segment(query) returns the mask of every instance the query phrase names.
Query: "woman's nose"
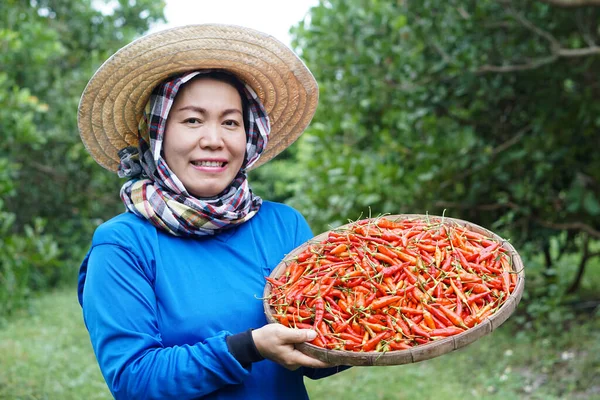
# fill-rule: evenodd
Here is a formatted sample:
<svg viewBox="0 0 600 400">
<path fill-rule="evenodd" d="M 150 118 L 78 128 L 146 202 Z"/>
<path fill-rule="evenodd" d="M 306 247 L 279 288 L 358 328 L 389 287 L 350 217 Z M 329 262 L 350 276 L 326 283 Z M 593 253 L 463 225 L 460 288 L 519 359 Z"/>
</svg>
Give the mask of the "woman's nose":
<svg viewBox="0 0 600 400">
<path fill-rule="evenodd" d="M 200 147 L 205 148 L 217 149 L 223 147 L 223 141 L 222 136 L 220 132 L 219 126 L 215 124 L 206 124 L 202 130 L 199 142 Z"/>
</svg>

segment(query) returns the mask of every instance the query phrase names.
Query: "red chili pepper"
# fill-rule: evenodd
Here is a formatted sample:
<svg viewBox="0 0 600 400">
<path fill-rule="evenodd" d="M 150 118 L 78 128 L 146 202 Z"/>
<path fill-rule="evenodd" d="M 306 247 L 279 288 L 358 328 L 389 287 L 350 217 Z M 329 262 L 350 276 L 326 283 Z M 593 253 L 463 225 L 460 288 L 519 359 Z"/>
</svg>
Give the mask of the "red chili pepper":
<svg viewBox="0 0 600 400">
<path fill-rule="evenodd" d="M 358 335 L 364 335 L 364 330 L 356 320 L 357 319 L 353 319 L 351 325 L 350 325 L 353 332 L 357 334 Z"/>
<path fill-rule="evenodd" d="M 345 283 L 344 286 L 348 288 L 350 288 L 358 286 L 364 281 L 364 278 L 360 277 L 359 278 L 350 280 Z"/>
<path fill-rule="evenodd" d="M 458 275 L 463 285 L 469 283 L 482 283 L 483 281 L 481 277 L 477 275 L 465 272 L 459 272 L 459 274 Z"/>
<path fill-rule="evenodd" d="M 451 321 L 440 311 L 428 304 L 424 304 L 424 307 L 435 317 L 443 324 L 446 326 L 448 326 L 452 325 L 452 321 Z"/>
<path fill-rule="evenodd" d="M 466 330 L 455 326 L 449 326 L 451 327 L 447 327 L 439 329 L 434 329 L 428 333 L 432 336 L 430 337 L 441 336 L 445 337 L 454 335 L 459 334 L 465 331 Z"/>
<path fill-rule="evenodd" d="M 372 302 L 370 307 L 372 310 L 376 310 L 384 307 L 389 305 L 402 299 L 402 296 L 389 295 L 391 296 L 387 296 L 380 298 L 377 299 Z"/>
<path fill-rule="evenodd" d="M 288 321 L 295 323 L 306 323 L 310 320 L 312 319 L 312 315 L 307 317 L 303 317 L 299 315 L 289 314 L 287 314 L 287 317 Z"/>
<path fill-rule="evenodd" d="M 412 333 L 417 336 L 421 336 L 426 338 L 430 337 L 429 333 L 422 328 L 416 323 L 409 319 L 405 320 L 409 326 Z"/>
<path fill-rule="evenodd" d="M 396 327 L 394 325 L 392 321 L 392 317 L 388 314 L 386 314 L 386 323 L 388 328 L 393 331 L 396 331 Z"/>
<path fill-rule="evenodd" d="M 443 305 L 438 304 L 438 308 L 442 311 L 455 326 L 464 327 L 465 327 L 464 321 L 462 319 L 458 314 L 453 311 L 449 309 Z"/>
<path fill-rule="evenodd" d="M 315 302 L 315 313 L 314 328 L 316 331 L 323 318 L 324 310 L 324 303 L 322 298 L 318 296 Z"/>
<path fill-rule="evenodd" d="M 493 243 L 487 247 L 480 253 L 479 254 L 477 258 L 477 263 L 480 263 L 487 260 L 492 256 L 494 252 L 500 245 L 501 244 L 496 242 L 494 243 Z"/>
<path fill-rule="evenodd" d="M 373 301 L 374 301 L 376 297 L 378 292 L 377 291 L 373 291 L 365 300 L 365 307 L 369 307 Z"/>
<path fill-rule="evenodd" d="M 308 324 L 304 323 L 295 323 L 294 326 L 295 327 L 299 329 L 314 329 L 313 325 Z"/>
<path fill-rule="evenodd" d="M 365 305 L 365 301 L 364 294 L 363 292 L 358 292 L 355 301 L 355 307 L 359 309 L 363 309 Z"/>
<path fill-rule="evenodd" d="M 423 313 L 423 318 L 426 325 L 431 329 L 435 329 L 436 327 L 435 323 L 431 314 L 426 310 L 425 310 L 421 313 Z"/>
<path fill-rule="evenodd" d="M 460 285 L 460 282 L 455 282 L 454 280 L 450 279 L 450 283 L 455 293 L 460 300 L 466 304 L 468 303 L 466 296 L 463 292 L 458 286 Z"/>
<path fill-rule="evenodd" d="M 403 223 L 399 222 L 395 222 L 387 219 L 385 218 L 381 218 L 377 220 L 377 226 L 383 229 L 394 229 L 403 228 Z"/>
<path fill-rule="evenodd" d="M 304 309 L 300 309 L 292 306 L 288 306 L 286 311 L 290 314 L 297 314 L 303 317 L 311 317 L 312 315 L 313 314 L 309 311 Z"/>
<path fill-rule="evenodd" d="M 386 255 L 381 253 L 374 253 L 372 256 L 376 259 L 383 262 L 387 263 L 389 266 L 394 265 L 397 263 L 393 259 Z"/>
<path fill-rule="evenodd" d="M 428 245 L 420 243 L 416 243 L 416 246 L 423 250 L 424 250 L 429 253 L 435 253 L 435 251 L 436 247 L 432 245 Z"/>
<path fill-rule="evenodd" d="M 380 284 L 373 280 L 373 281 L 368 282 L 374 286 L 378 291 L 380 293 L 384 296 L 388 295 L 388 288 Z"/>
<path fill-rule="evenodd" d="M 384 277 L 388 277 L 395 274 L 397 272 L 402 270 L 406 264 L 396 264 L 388 267 L 384 267 L 380 272 Z"/>
<path fill-rule="evenodd" d="M 386 255 L 387 256 L 391 259 L 396 259 L 399 257 L 393 251 L 386 246 L 382 245 L 378 246 L 377 245 L 377 250 L 382 254 Z"/>
<path fill-rule="evenodd" d="M 411 294 L 414 299 L 418 302 L 424 301 L 425 297 L 424 293 L 415 286 L 415 287 L 412 288 Z"/>
<path fill-rule="evenodd" d="M 289 283 L 293 283 L 297 281 L 305 270 L 305 268 L 301 267 L 298 263 L 294 262 L 293 262 L 289 268 L 289 277 L 288 281 Z"/>
<path fill-rule="evenodd" d="M 278 319 L 279 322 L 285 326 L 290 326 L 289 323 L 288 316 L 284 314 L 273 314 L 274 317 Z"/>
<path fill-rule="evenodd" d="M 341 243 L 330 251 L 330 254 L 337 255 L 347 250 L 347 244 L 345 243 Z"/>
<path fill-rule="evenodd" d="M 356 235 L 357 238 L 363 241 L 371 242 L 379 244 L 388 244 L 388 242 L 380 238 L 372 237 L 368 237 L 360 235 Z"/>
<path fill-rule="evenodd" d="M 402 237 L 400 235 L 393 233 L 389 231 L 386 231 L 382 232 L 381 238 L 388 242 L 392 243 L 395 242 L 400 242 L 402 241 Z"/>
<path fill-rule="evenodd" d="M 311 247 L 309 245 L 303 252 L 298 255 L 297 260 L 298 263 L 301 263 L 309 259 L 313 254 L 311 251 Z"/>
<path fill-rule="evenodd" d="M 443 260 L 445 255 L 445 250 L 443 254 L 442 252 L 438 246 L 436 244 L 435 253 L 435 267 L 439 269 L 441 265 L 441 261 Z"/>
<path fill-rule="evenodd" d="M 409 267 L 408 266 L 404 266 L 404 272 L 406 273 L 408 281 L 412 284 L 414 285 L 417 281 L 417 277 L 411 272 Z"/>
<path fill-rule="evenodd" d="M 392 276 L 384 277 L 383 281 L 389 290 L 389 291 L 393 293 L 394 292 L 398 289 L 402 287 L 403 283 L 403 282 L 399 280 L 400 275 L 401 274 L 397 273 Z M 387 295 L 387 289 L 382 295 Z M 385 286 L 381 285 L 379 285 L 383 288 L 385 288 Z M 400 287 L 396 287 L 399 283 Z"/>
<path fill-rule="evenodd" d="M 472 328 L 475 324 L 477 322 L 477 318 L 476 315 L 468 315 L 464 320 L 465 324 L 468 328 Z"/>
<path fill-rule="evenodd" d="M 452 252 L 456 258 L 458 258 L 459 261 L 462 266 L 462 267 L 466 269 L 469 265 L 469 263 L 466 259 L 463 253 L 463 252 L 456 248 Z"/>
<path fill-rule="evenodd" d="M 396 327 L 396 331 L 402 334 L 407 337 L 411 337 L 411 332 L 409 327 L 404 321 L 402 318 L 397 318 L 393 319 L 393 322 Z"/>
<path fill-rule="evenodd" d="M 339 335 L 339 337 L 345 340 L 355 344 L 359 344 L 360 345 L 362 341 L 362 337 L 357 336 L 349 333 L 347 332 L 340 332 Z"/>
<path fill-rule="evenodd" d="M 423 310 L 419 310 L 415 308 L 405 307 L 400 307 L 400 311 L 404 314 L 413 315 L 421 315 L 423 314 Z"/>
<path fill-rule="evenodd" d="M 347 319 L 342 322 L 339 323 L 335 326 L 334 331 L 336 333 L 340 333 L 346 331 L 346 330 L 350 324 L 350 319 Z"/>
<path fill-rule="evenodd" d="M 373 331 L 374 332 L 379 332 L 388 331 L 389 329 L 388 327 L 380 324 L 376 323 L 369 322 L 363 319 L 359 320 L 359 324 L 362 324 L 367 330 L 369 329 Z"/>
<path fill-rule="evenodd" d="M 488 290 L 484 292 L 478 294 L 472 295 L 467 299 L 469 304 L 470 303 L 475 302 L 484 298 L 490 293 L 491 293 L 491 290 Z"/>
<path fill-rule="evenodd" d="M 362 347 L 363 351 L 367 352 L 372 351 L 379 342 L 387 337 L 391 336 L 391 333 L 387 331 L 378 334 L 374 337 L 366 342 Z"/>
<path fill-rule="evenodd" d="M 372 287 L 371 283 L 367 281 L 363 281 L 361 284 L 361 285 L 354 287 L 354 291 L 357 293 L 360 292 L 364 294 L 365 295 L 367 295 L 371 293 Z"/>
<path fill-rule="evenodd" d="M 312 341 L 308 343 L 310 343 L 318 347 L 324 348 L 326 345 L 325 341 L 324 343 L 321 336 L 317 335 L 317 337 Z"/>
<path fill-rule="evenodd" d="M 510 292 L 510 278 L 509 273 L 508 271 L 504 271 L 503 273 L 502 271 L 502 278 L 503 288 L 504 292 L 508 295 Z"/>
<path fill-rule="evenodd" d="M 285 284 L 285 283 L 278 280 L 270 277 L 266 277 L 265 279 L 273 285 L 276 286 L 281 286 Z"/>
<path fill-rule="evenodd" d="M 388 344 L 391 350 L 396 350 L 396 351 L 409 349 L 412 347 L 411 346 L 403 342 L 390 341 Z"/>
<path fill-rule="evenodd" d="M 392 248 L 394 249 L 391 249 L 398 257 L 401 261 L 408 262 L 409 262 L 411 266 L 416 264 L 416 257 L 415 257 L 404 252 L 396 248 Z"/>
<path fill-rule="evenodd" d="M 441 298 L 443 294 L 443 283 L 439 282 L 435 287 L 433 296 L 437 298 Z"/>
</svg>

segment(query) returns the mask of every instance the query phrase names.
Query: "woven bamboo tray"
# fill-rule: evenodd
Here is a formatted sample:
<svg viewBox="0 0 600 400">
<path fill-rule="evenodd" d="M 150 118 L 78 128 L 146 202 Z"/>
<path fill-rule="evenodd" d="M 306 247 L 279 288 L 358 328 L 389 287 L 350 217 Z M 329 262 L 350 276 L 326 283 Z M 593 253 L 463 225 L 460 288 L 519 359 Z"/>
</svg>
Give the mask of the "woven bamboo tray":
<svg viewBox="0 0 600 400">
<path fill-rule="evenodd" d="M 393 221 L 399 221 L 409 219 L 427 219 L 433 222 L 441 222 L 463 226 L 470 230 L 487 236 L 502 243 L 501 245 L 512 259 L 513 270 L 517 273 L 517 282 L 513 291 L 502 306 L 493 314 L 477 325 L 457 335 L 451 336 L 429 343 L 415 346 L 405 350 L 383 352 L 356 352 L 325 349 L 308 343 L 297 344 L 296 348 L 303 353 L 332 365 L 367 366 L 379 366 L 409 364 L 437 357 L 466 346 L 472 343 L 496 329 L 512 315 L 520 301 L 523 293 L 525 277 L 522 260 L 516 250 L 511 244 L 494 233 L 480 226 L 463 220 L 436 216 L 412 214 L 400 214 L 381 217 Z M 288 263 L 305 249 L 311 243 L 317 243 L 326 239 L 329 231 L 317 236 L 295 249 L 286 256 L 271 273 L 270 277 L 277 278 L 284 273 Z M 268 323 L 279 323 L 272 315 L 274 311 L 267 301 L 272 287 L 268 281 L 265 286 L 263 297 L 263 305 Z M 342 229 L 352 224 L 348 224 L 335 229 Z"/>
</svg>

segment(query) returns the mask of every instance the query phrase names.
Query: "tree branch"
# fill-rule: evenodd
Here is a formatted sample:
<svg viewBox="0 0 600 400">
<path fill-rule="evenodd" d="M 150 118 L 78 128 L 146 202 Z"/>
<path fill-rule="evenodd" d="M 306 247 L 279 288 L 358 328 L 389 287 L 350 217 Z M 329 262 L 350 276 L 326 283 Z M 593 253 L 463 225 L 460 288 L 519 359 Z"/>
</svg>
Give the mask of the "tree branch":
<svg viewBox="0 0 600 400">
<path fill-rule="evenodd" d="M 531 129 L 531 125 L 527 125 L 521 129 L 512 137 L 498 146 L 492 149 L 491 156 L 494 157 L 500 153 L 506 150 L 520 141 L 525 134 Z M 446 187 L 451 183 L 457 180 L 461 180 L 482 169 L 486 165 L 480 165 L 480 166 L 469 169 L 451 178 L 451 180 L 446 180 L 440 184 L 440 188 Z"/>
<path fill-rule="evenodd" d="M 560 44 L 554 36 L 548 32 L 538 27 L 522 15 L 523 14 L 518 13 L 511 9 L 507 10 L 507 12 L 510 15 L 515 19 L 523 26 L 527 29 L 539 36 L 545 39 L 550 43 L 554 53 L 556 49 L 560 49 Z"/>
<path fill-rule="evenodd" d="M 559 49 L 556 54 L 560 57 L 566 57 L 564 58 L 573 57 L 583 57 L 587 56 L 600 54 L 600 46 L 591 46 L 586 48 L 572 49 Z"/>
<path fill-rule="evenodd" d="M 600 238 L 600 231 L 596 230 L 591 226 L 581 222 L 561 223 L 555 223 L 538 219 L 536 219 L 536 222 L 545 227 L 558 230 L 577 230 L 585 232 L 594 237 Z"/>
<path fill-rule="evenodd" d="M 594 25 L 595 16 L 595 12 L 590 13 L 585 10 L 579 10 L 576 12 L 576 16 L 575 20 L 579 30 L 583 38 L 589 47 L 595 47 L 596 45 L 592 35 L 590 25 Z M 585 26 L 583 19 L 587 17 L 591 17 L 590 22 Z"/>
<path fill-rule="evenodd" d="M 463 19 L 468 20 L 472 17 L 471 16 L 462 6 L 459 6 L 457 9 L 457 10 Z"/>
<path fill-rule="evenodd" d="M 448 54 L 440 45 L 440 44 L 434 41 L 434 42 L 431 43 L 434 48 L 442 58 L 443 60 L 446 64 L 450 64 L 452 61 L 451 57 Z"/>
<path fill-rule="evenodd" d="M 69 177 L 59 172 L 54 168 L 37 162 L 32 160 L 28 160 L 24 164 L 32 167 L 36 170 L 52 177 L 56 180 L 63 183 L 69 181 Z"/>
<path fill-rule="evenodd" d="M 520 141 L 527 131 L 529 131 L 530 126 L 529 125 L 523 129 L 519 131 L 512 137 L 503 143 L 496 147 L 492 149 L 492 156 L 495 156 L 500 153 L 506 150 Z"/>
<path fill-rule="evenodd" d="M 551 54 L 546 57 L 540 57 L 522 64 L 500 65 L 484 65 L 478 68 L 475 72 L 478 74 L 491 73 L 506 73 L 520 71 L 531 70 L 536 69 L 556 61 L 560 58 L 568 58 L 583 57 L 600 54 L 600 46 L 595 45 L 591 45 L 585 48 L 571 49 L 562 48 L 558 40 L 550 33 L 538 27 L 521 14 L 509 8 L 506 12 L 522 25 L 526 29 L 549 42 L 551 50 Z M 600 6 L 600 0 L 587 0 L 594 1 Z M 553 0 L 557 2 L 562 0 Z"/>
<path fill-rule="evenodd" d="M 573 281 L 570 286 L 567 290 L 567 293 L 575 293 L 580 285 L 581 279 L 585 270 L 585 267 L 589 258 L 589 239 L 590 239 L 589 235 L 586 235 L 584 240 L 582 257 L 579 264 L 575 279 Z"/>
<path fill-rule="evenodd" d="M 536 59 L 530 62 L 522 64 L 512 65 L 489 65 L 487 64 L 480 67 L 476 70 L 476 74 L 482 74 L 491 72 L 504 73 L 537 69 L 538 68 L 556 61 L 558 57 L 553 55 L 548 57 Z"/>
<path fill-rule="evenodd" d="M 544 3 L 559 7 L 566 8 L 573 8 L 591 6 L 597 7 L 600 6 L 600 0 L 537 0 Z"/>
<path fill-rule="evenodd" d="M 438 201 L 434 203 L 434 207 L 444 208 L 467 209 L 473 209 L 485 211 L 492 211 L 497 210 L 503 208 L 509 208 L 516 209 L 520 207 L 516 204 L 511 202 L 503 203 L 482 204 L 478 205 L 466 204 L 454 202 Z"/>
<path fill-rule="evenodd" d="M 518 209 L 519 205 L 510 201 L 505 203 L 497 203 L 474 205 L 455 202 L 441 201 L 441 200 L 434 203 L 434 207 L 445 208 L 468 209 L 473 209 L 485 211 L 492 211 L 504 208 Z M 594 228 L 582 222 L 560 223 L 555 223 L 538 219 L 536 219 L 536 222 L 545 227 L 558 230 L 577 230 L 585 232 L 589 235 L 600 238 L 600 231 L 595 230 Z M 595 252 L 590 255 L 590 257 L 600 256 L 600 252 Z"/>
<path fill-rule="evenodd" d="M 588 254 L 588 258 L 599 257 L 600 255 L 600 251 L 599 251 L 597 252 L 596 252 Z"/>
</svg>

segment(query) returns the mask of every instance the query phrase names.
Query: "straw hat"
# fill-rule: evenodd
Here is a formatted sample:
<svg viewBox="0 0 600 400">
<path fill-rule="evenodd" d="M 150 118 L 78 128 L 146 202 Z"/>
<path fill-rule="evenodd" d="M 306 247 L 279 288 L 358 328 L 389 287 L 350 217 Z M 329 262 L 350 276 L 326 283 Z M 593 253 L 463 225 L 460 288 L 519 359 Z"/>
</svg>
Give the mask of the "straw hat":
<svg viewBox="0 0 600 400">
<path fill-rule="evenodd" d="M 216 24 L 205 24 L 179 27 L 150 34 L 136 40 L 119 50 L 100 67 L 86 86 L 79 104 L 78 123 L 80 135 L 87 150 L 101 166 L 111 171 L 117 171 L 119 163 L 118 151 L 128 146 L 138 146 L 137 126 L 153 88 L 170 76 L 189 71 L 204 69 L 223 69 L 231 72 L 254 89 L 268 113 L 271 123 L 271 133 L 267 148 L 252 168 L 263 164 L 274 157 L 295 141 L 309 124 L 316 110 L 318 99 L 318 87 L 313 75 L 293 51 L 272 36 L 245 27 Z"/>
</svg>

